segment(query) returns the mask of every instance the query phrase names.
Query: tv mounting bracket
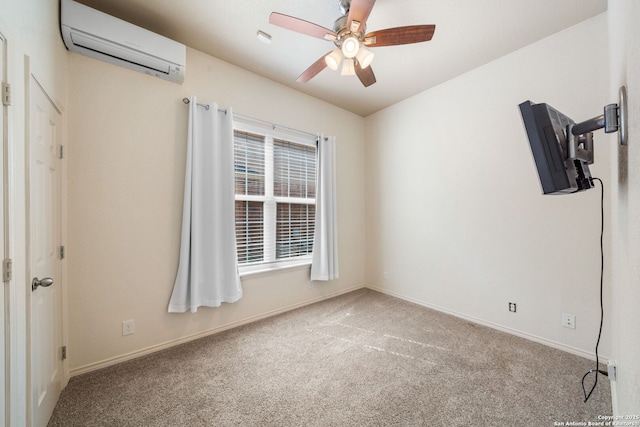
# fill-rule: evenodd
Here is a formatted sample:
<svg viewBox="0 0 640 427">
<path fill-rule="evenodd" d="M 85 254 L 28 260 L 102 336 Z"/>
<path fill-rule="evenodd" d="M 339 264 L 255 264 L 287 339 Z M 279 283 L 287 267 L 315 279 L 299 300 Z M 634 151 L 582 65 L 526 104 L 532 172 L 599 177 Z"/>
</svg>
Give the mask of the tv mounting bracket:
<svg viewBox="0 0 640 427">
<path fill-rule="evenodd" d="M 567 127 L 568 147 L 568 158 L 580 160 L 592 164 L 594 160 L 593 136 L 592 132 L 604 128 L 605 133 L 619 132 L 619 142 L 622 146 L 627 145 L 627 98 L 626 87 L 622 86 L 619 91 L 619 104 L 609 104 L 604 107 L 604 114 L 576 124 L 572 124 Z"/>
</svg>

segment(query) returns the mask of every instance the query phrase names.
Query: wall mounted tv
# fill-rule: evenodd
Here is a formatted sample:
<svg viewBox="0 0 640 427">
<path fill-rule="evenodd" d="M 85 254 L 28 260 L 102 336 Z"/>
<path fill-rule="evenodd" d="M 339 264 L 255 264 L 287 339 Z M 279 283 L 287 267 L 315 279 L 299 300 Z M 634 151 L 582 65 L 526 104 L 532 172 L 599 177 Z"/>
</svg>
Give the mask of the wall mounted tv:
<svg viewBox="0 0 640 427">
<path fill-rule="evenodd" d="M 621 145 L 627 145 L 627 98 L 626 87 L 622 86 L 619 92 L 620 104 L 611 104 L 604 106 L 604 114 L 576 124 L 572 119 L 545 103 L 536 104 L 530 101 L 522 102 L 519 106 L 541 184 L 543 194 L 569 194 L 593 188 L 593 182 L 589 167 L 594 161 L 593 130 L 604 129 L 605 133 L 619 132 L 619 141 Z"/>
<path fill-rule="evenodd" d="M 593 140 L 584 142 L 582 149 L 586 155 L 581 158 L 571 155 L 569 146 L 572 138 L 568 131 L 576 122 L 547 104 L 535 104 L 530 101 L 525 101 L 519 105 L 532 152 L 544 194 L 568 194 L 593 188 L 589 166 L 593 161 Z"/>
</svg>

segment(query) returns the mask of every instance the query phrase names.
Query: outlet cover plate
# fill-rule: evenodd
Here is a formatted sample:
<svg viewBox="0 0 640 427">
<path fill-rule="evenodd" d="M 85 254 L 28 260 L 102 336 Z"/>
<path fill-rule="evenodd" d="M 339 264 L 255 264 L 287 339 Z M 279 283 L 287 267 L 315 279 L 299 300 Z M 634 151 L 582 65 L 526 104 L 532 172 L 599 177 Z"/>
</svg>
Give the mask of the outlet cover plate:
<svg viewBox="0 0 640 427">
<path fill-rule="evenodd" d="M 562 313 L 562 326 L 568 328 L 572 329 L 576 329 L 576 319 L 575 315 L 566 313 Z"/>
<path fill-rule="evenodd" d="M 127 320 L 122 322 L 122 335 L 124 336 L 134 334 L 135 330 L 135 321 L 136 320 L 132 319 L 131 320 Z"/>
</svg>

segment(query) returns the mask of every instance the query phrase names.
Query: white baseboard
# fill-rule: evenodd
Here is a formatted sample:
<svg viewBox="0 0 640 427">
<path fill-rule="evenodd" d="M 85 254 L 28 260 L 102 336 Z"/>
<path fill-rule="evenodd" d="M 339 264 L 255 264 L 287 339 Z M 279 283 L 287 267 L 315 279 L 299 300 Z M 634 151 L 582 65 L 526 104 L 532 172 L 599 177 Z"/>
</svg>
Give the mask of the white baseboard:
<svg viewBox="0 0 640 427">
<path fill-rule="evenodd" d="M 481 319 L 438 306 L 385 289 L 370 285 L 365 285 L 366 288 L 385 294 L 441 312 L 447 314 L 484 326 L 517 336 L 523 338 L 585 358 L 591 360 L 595 360 L 595 356 L 591 353 L 578 348 L 534 335 L 498 324 Z M 607 363 L 610 358 L 600 355 L 599 359 L 601 363 Z"/>
<path fill-rule="evenodd" d="M 296 309 L 360 289 L 367 287 L 365 285 L 361 285 L 338 291 L 298 303 L 233 322 L 217 327 L 148 347 L 128 353 L 106 359 L 70 370 L 71 377 L 97 370 L 146 355 L 162 350 L 218 333 L 243 325 L 251 323 Z"/>
</svg>

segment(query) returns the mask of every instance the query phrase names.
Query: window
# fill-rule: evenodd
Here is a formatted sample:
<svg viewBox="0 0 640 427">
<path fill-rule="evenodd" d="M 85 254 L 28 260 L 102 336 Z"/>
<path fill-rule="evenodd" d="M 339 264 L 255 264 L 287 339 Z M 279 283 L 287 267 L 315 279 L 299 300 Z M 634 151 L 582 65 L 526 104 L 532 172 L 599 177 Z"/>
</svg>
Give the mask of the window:
<svg viewBox="0 0 640 427">
<path fill-rule="evenodd" d="M 315 140 L 294 135 L 287 135 L 257 126 L 235 122 L 234 139 L 235 202 L 236 232 L 238 263 L 245 270 L 269 268 L 290 263 L 310 261 L 312 253 L 315 221 L 316 151 Z"/>
</svg>

